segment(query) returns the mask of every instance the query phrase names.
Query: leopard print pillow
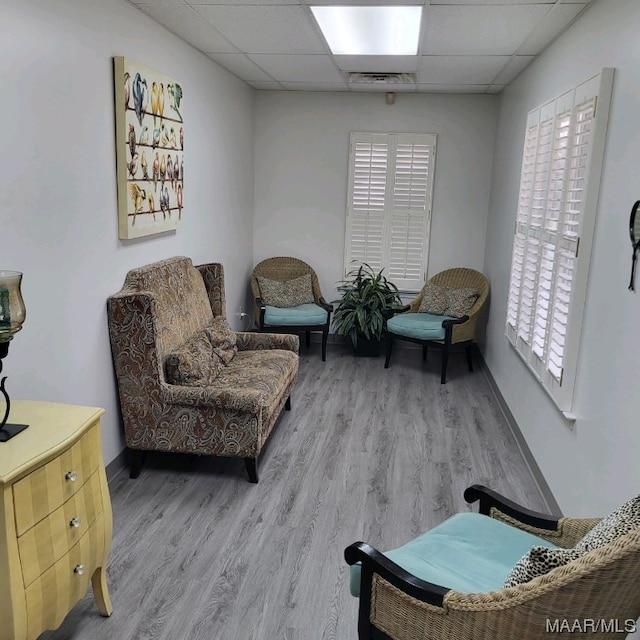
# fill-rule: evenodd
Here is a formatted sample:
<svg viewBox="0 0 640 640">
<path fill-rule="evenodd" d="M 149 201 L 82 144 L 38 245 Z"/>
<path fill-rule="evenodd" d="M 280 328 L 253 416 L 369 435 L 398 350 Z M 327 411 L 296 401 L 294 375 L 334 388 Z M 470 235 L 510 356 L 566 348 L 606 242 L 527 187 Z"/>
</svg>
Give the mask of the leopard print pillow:
<svg viewBox="0 0 640 640">
<path fill-rule="evenodd" d="M 640 495 L 627 502 L 603 519 L 570 549 L 550 549 L 543 547 L 535 546 L 517 562 L 506 578 L 504 586 L 508 587 L 526 582 L 555 568 L 566 564 L 580 557 L 588 552 L 601 547 L 628 533 L 640 528 Z"/>
<path fill-rule="evenodd" d="M 477 289 L 467 288 L 461 288 L 459 289 L 448 289 L 447 292 L 448 306 L 445 314 L 457 318 L 459 318 L 466 315 L 473 306 L 479 296 L 479 293 Z"/>
<path fill-rule="evenodd" d="M 579 541 L 575 544 L 574 548 L 586 552 L 596 549 L 603 546 L 621 536 L 631 532 L 636 529 L 640 529 L 640 494 L 624 504 L 604 518 Z"/>
<path fill-rule="evenodd" d="M 473 307 L 479 295 L 478 289 L 468 288 L 452 288 L 440 286 L 429 281 L 423 288 L 423 296 L 419 307 L 418 312 L 436 315 L 444 315 L 452 317 L 459 318 L 467 314 L 469 310 Z"/>
<path fill-rule="evenodd" d="M 557 567 L 563 566 L 574 560 L 579 558 L 585 552 L 574 549 L 550 548 L 539 546 L 533 546 L 515 565 L 507 575 L 503 587 L 512 587 L 529 581 L 537 577 L 545 574 Z"/>
<path fill-rule="evenodd" d="M 427 282 L 422 290 L 423 296 L 418 311 L 420 313 L 427 313 L 435 315 L 445 315 L 448 305 L 447 289 L 438 285 L 428 282 Z"/>
<path fill-rule="evenodd" d="M 265 304 L 270 306 L 282 308 L 287 308 L 309 303 L 315 303 L 310 273 L 303 276 L 283 282 L 275 281 L 259 276 L 257 278 L 261 297 Z"/>
</svg>

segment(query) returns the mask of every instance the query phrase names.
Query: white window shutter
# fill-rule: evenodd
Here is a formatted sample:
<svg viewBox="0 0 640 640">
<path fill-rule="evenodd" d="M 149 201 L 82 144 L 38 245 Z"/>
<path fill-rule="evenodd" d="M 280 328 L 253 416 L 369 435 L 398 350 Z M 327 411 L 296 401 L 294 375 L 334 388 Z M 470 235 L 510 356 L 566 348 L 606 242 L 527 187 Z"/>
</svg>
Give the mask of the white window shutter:
<svg viewBox="0 0 640 640">
<path fill-rule="evenodd" d="M 549 373 L 561 384 L 564 363 L 565 345 L 568 328 L 569 309 L 574 277 L 575 257 L 566 251 L 561 251 L 557 272 L 553 309 L 551 319 L 550 346 L 547 366 Z"/>
<path fill-rule="evenodd" d="M 348 259 L 347 264 L 354 260 L 367 263 L 377 270 L 383 267 L 383 256 L 385 225 L 385 206 L 387 185 L 388 143 L 383 140 L 357 140 L 352 140 L 351 151 L 351 173 L 350 200 L 347 213 L 347 247 Z"/>
<path fill-rule="evenodd" d="M 538 277 L 538 273 L 541 251 L 540 243 L 538 239 L 534 237 L 528 237 L 526 243 L 526 249 L 522 279 L 521 284 L 522 288 L 519 309 L 517 335 L 519 339 L 527 345 L 531 345 L 531 337 Z"/>
<path fill-rule="evenodd" d="M 385 275 L 402 290 L 418 291 L 424 283 L 428 252 L 436 136 L 429 134 L 381 134 L 351 133 L 349 196 L 345 250 L 345 270 L 350 270 L 352 261 L 366 262 L 377 270 L 385 267 Z"/>
<path fill-rule="evenodd" d="M 512 257 L 511 274 L 507 312 L 507 336 L 513 345 L 515 345 L 516 334 L 518 323 L 519 306 L 522 280 L 524 271 L 524 265 L 525 247 L 526 239 L 524 235 L 517 232 L 514 241 Z"/>
<path fill-rule="evenodd" d="M 563 235 L 567 238 L 574 239 L 578 238 L 581 217 L 584 203 L 584 193 L 586 181 L 592 130 L 595 113 L 596 98 L 592 98 L 586 102 L 577 106 L 575 110 L 574 123 L 574 128 L 571 141 L 571 152 L 569 164 L 566 197 L 564 211 Z"/>
<path fill-rule="evenodd" d="M 529 113 L 525 134 L 507 306 L 505 335 L 562 411 L 569 412 L 572 407 L 582 315 L 586 290 L 589 263 L 613 74 L 613 70 L 604 70 L 600 74 Z"/>
</svg>

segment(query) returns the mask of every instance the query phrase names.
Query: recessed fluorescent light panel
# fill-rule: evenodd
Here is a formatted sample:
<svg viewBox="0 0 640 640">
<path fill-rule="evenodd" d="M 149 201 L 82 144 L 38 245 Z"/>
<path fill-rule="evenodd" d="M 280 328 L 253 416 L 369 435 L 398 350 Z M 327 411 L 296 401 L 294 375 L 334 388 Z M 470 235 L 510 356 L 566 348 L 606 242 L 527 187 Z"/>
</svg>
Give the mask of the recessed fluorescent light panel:
<svg viewBox="0 0 640 640">
<path fill-rule="evenodd" d="M 333 54 L 338 55 L 417 55 L 422 6 L 312 6 L 310 7 Z"/>
</svg>

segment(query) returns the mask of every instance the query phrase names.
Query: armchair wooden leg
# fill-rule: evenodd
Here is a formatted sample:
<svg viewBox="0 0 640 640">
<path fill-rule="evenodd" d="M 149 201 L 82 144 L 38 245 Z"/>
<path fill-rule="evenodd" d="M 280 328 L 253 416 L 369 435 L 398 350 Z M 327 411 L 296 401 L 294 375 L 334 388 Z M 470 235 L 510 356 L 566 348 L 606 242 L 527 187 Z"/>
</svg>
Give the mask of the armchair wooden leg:
<svg viewBox="0 0 640 640">
<path fill-rule="evenodd" d="M 472 345 L 468 345 L 465 349 L 468 366 L 469 372 L 473 372 L 472 350 Z"/>
<path fill-rule="evenodd" d="M 246 457 L 244 458 L 247 471 L 250 483 L 258 483 L 259 479 L 258 477 L 257 464 L 257 458 Z"/>
<path fill-rule="evenodd" d="M 428 347 L 425 343 L 422 347 L 422 357 L 423 361 L 427 361 Z"/>
<path fill-rule="evenodd" d="M 328 336 L 328 328 L 327 329 L 323 330 L 322 339 L 322 361 L 325 362 L 326 360 L 326 352 Z"/>
<path fill-rule="evenodd" d="M 442 349 L 442 353 L 441 384 L 446 384 L 446 376 L 448 361 L 449 353 L 449 349 L 445 347 Z"/>
<path fill-rule="evenodd" d="M 306 331 L 305 334 L 305 339 L 306 347 L 309 348 L 310 346 L 310 339 L 311 333 L 310 331 Z"/>
<path fill-rule="evenodd" d="M 142 450 L 138 450 L 130 449 L 130 479 L 136 479 L 139 477 L 146 455 L 146 451 Z"/>
<path fill-rule="evenodd" d="M 393 343 L 393 338 L 391 333 L 386 333 L 386 356 L 385 361 L 384 368 L 389 368 L 390 361 Z"/>
</svg>

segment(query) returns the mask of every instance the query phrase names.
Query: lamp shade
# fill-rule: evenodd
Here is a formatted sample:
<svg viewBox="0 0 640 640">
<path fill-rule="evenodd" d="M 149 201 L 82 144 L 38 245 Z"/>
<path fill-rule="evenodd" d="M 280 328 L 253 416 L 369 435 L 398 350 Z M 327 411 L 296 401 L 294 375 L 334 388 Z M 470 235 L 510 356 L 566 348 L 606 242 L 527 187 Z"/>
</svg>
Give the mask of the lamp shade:
<svg viewBox="0 0 640 640">
<path fill-rule="evenodd" d="M 21 292 L 21 282 L 23 274 L 16 271 L 0 270 L 0 343 L 8 342 L 12 339 L 14 334 L 18 332 L 22 327 L 26 316 L 26 311 Z"/>
</svg>

